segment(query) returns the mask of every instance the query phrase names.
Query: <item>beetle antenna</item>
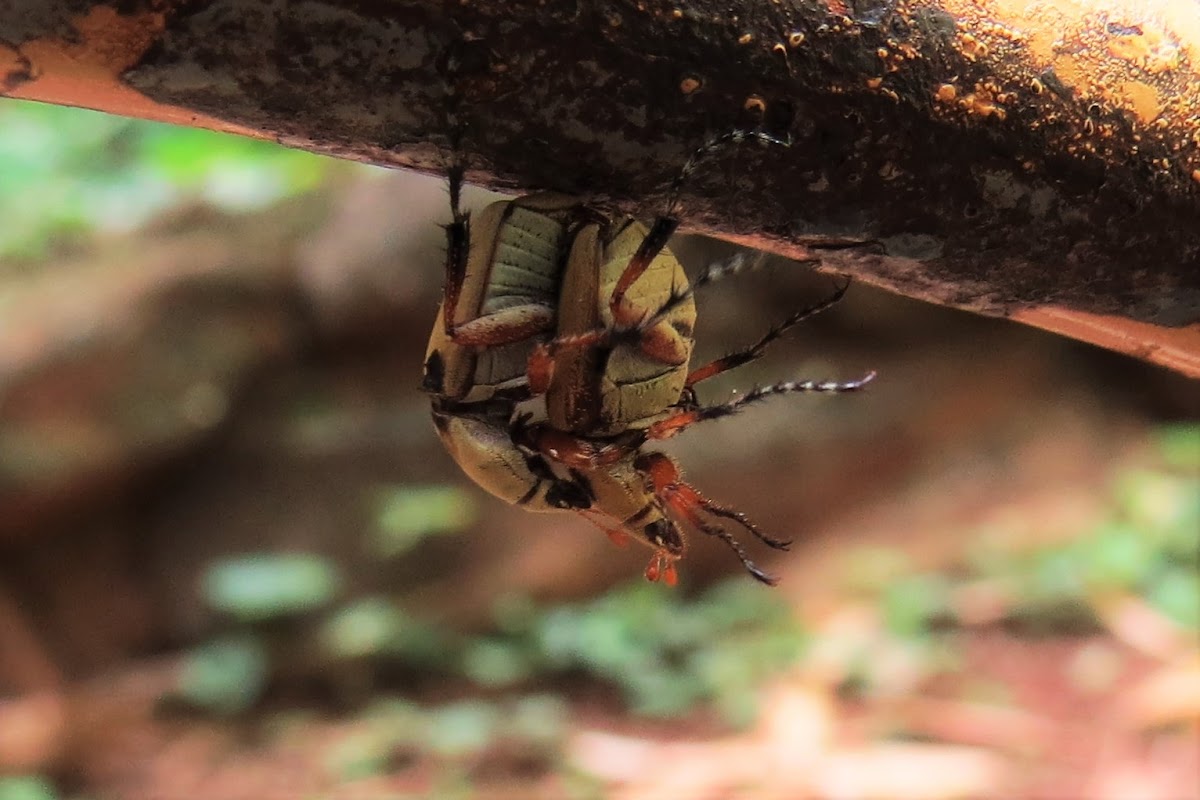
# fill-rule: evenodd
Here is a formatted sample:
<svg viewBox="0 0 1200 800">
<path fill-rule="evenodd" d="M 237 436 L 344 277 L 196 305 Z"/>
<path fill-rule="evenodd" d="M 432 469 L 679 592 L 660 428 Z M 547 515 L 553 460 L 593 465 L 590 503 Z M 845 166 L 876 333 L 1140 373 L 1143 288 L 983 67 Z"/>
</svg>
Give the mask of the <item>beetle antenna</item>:
<svg viewBox="0 0 1200 800">
<path fill-rule="evenodd" d="M 686 379 L 686 386 L 690 387 L 702 381 L 755 360 L 762 356 L 768 346 L 780 338 L 789 330 L 801 322 L 831 307 L 841 300 L 851 283 L 850 277 L 846 277 L 845 281 L 829 296 L 822 300 L 794 312 L 781 322 L 772 327 L 760 340 L 751 346 L 726 355 L 692 371 Z"/>
<path fill-rule="evenodd" d="M 751 131 L 735 129 L 711 139 L 693 152 L 672 182 L 665 215 L 672 218 L 678 205 L 679 195 L 684 183 L 696 170 L 703 159 L 731 144 L 740 144 L 748 140 L 754 140 L 774 146 L 790 147 L 791 143 L 790 133 L 784 140 L 760 131 Z"/>
<path fill-rule="evenodd" d="M 695 172 L 699 163 L 702 159 L 728 145 L 753 140 L 786 147 L 790 146 L 790 136 L 784 140 L 759 131 L 748 131 L 737 129 L 711 139 L 693 152 L 672 182 L 665 211 L 656 219 L 616 283 L 610 298 L 610 311 L 615 319 L 621 319 L 624 298 L 631 287 L 647 269 L 655 257 L 662 251 L 678 226 L 678 221 L 675 216 L 681 190 L 688 177 Z"/>
<path fill-rule="evenodd" d="M 777 585 L 778 579 L 762 570 L 749 558 L 742 545 L 727 531 L 720 527 L 706 522 L 698 518 L 689 519 L 699 530 L 707 535 L 716 537 L 722 541 L 734 552 L 746 571 L 756 579 L 769 586 Z"/>
<path fill-rule="evenodd" d="M 787 551 L 790 547 L 793 541 L 777 539 L 763 532 L 742 512 L 720 505 L 702 496 L 697 493 L 698 499 L 703 508 L 711 514 L 736 521 L 756 538 L 774 549 Z"/>
<path fill-rule="evenodd" d="M 767 254 L 759 251 L 752 257 L 745 252 L 739 252 L 728 258 L 712 263 L 682 290 L 674 292 L 655 313 L 637 326 L 642 329 L 647 329 L 663 321 L 673 310 L 693 297 L 699 290 L 712 283 L 756 269 L 766 263 Z M 787 321 L 783 323 L 784 330 L 806 318 L 815 314 L 836 303 L 849 285 L 849 278 L 846 285 L 839 289 L 833 297 L 800 311 L 794 321 Z M 821 258 L 808 258 L 793 262 L 799 264 L 820 264 Z"/>
<path fill-rule="evenodd" d="M 681 409 L 675 413 L 650 425 L 645 431 L 646 440 L 664 439 L 672 437 L 698 423 L 735 414 L 746 406 L 777 394 L 800 393 L 844 393 L 860 390 L 876 378 L 876 371 L 871 371 L 858 379 L 844 382 L 807 380 L 803 381 L 787 381 L 756 388 L 742 396 L 724 404 Z"/>
</svg>

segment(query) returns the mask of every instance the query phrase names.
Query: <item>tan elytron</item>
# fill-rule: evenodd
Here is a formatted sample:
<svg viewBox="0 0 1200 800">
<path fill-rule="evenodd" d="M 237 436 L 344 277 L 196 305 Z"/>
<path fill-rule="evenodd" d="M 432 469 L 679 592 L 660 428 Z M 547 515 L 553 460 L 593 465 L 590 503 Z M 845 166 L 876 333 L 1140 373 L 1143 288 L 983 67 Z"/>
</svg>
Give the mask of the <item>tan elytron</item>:
<svg viewBox="0 0 1200 800">
<path fill-rule="evenodd" d="M 446 301 L 441 304 L 426 352 L 426 388 L 442 397 L 468 403 L 487 401 L 500 392 L 523 385 L 530 352 L 538 340 L 554 335 L 565 255 L 570 243 L 570 230 L 584 209 L 579 200 L 546 192 L 491 204 L 473 221 L 464 273 L 458 280 L 460 288 L 454 307 L 453 326 L 445 325 Z"/>
</svg>

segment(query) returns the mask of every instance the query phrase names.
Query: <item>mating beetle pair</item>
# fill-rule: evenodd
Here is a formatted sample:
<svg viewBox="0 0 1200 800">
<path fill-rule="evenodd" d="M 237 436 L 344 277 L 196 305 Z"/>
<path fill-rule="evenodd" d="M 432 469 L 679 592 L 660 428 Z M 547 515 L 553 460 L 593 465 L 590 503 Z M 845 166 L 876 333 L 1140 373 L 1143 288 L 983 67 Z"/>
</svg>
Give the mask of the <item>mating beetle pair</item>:
<svg viewBox="0 0 1200 800">
<path fill-rule="evenodd" d="M 676 463 L 661 453 L 642 451 L 643 444 L 675 435 L 695 423 L 733 413 L 745 405 L 779 392 L 852 392 L 873 379 L 873 372 L 852 382 L 787 382 L 757 389 L 727 404 L 700 407 L 694 393 L 695 384 L 758 357 L 766 346 L 793 325 L 837 301 L 846 287 L 824 302 L 796 312 L 753 346 L 690 371 L 696 313 L 693 287 L 666 245 L 677 224 L 669 214 L 649 228 L 633 220 L 616 220 L 575 198 L 541 193 L 492 204 L 473 223 L 459 207 L 463 168 L 455 165 L 449 175 L 453 220 L 447 227 L 446 288 L 426 355 L 423 389 L 431 393 L 433 420 L 445 447 L 466 474 L 489 493 L 534 512 L 575 511 L 587 517 L 620 542 L 632 537 L 654 549 L 645 576 L 672 584 L 686 544 L 678 524 L 682 521 L 727 543 L 754 578 L 772 585 L 774 580 L 750 561 L 740 544 L 711 518 L 731 519 L 772 548 L 787 549 L 788 543 L 763 534 L 741 513 L 712 502 L 682 480 Z M 728 142 L 762 135 L 733 132 L 698 150 L 676 180 L 676 189 L 700 156 Z M 696 286 L 742 269 L 743 260 L 706 271 Z M 545 419 L 534 420 L 518 404 L 544 397 Z"/>
</svg>

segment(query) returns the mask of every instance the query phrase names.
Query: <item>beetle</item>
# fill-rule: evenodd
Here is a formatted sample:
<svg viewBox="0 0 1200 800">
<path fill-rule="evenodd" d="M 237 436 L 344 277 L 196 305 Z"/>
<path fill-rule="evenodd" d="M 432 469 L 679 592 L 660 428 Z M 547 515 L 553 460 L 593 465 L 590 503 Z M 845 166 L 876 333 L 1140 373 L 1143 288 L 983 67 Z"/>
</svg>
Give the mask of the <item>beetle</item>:
<svg viewBox="0 0 1200 800">
<path fill-rule="evenodd" d="M 532 511 L 577 511 L 621 541 L 631 531 L 654 551 L 645 576 L 673 584 L 685 544 L 676 519 L 724 540 L 754 577 L 770 585 L 775 580 L 752 563 L 736 539 L 704 515 L 733 519 L 770 547 L 786 549 L 789 543 L 764 535 L 741 513 L 712 502 L 682 480 L 677 464 L 665 455 L 641 450 L 647 441 L 668 438 L 701 421 L 724 416 L 771 394 L 800 391 L 853 392 L 875 376 L 849 382 L 786 382 L 756 390 L 733 402 L 705 408 L 696 403 L 694 385 L 757 357 L 791 326 L 837 301 L 845 286 L 831 299 L 792 315 L 752 346 L 689 372 L 696 314 L 691 284 L 666 245 L 678 224 L 668 212 L 648 228 L 633 220 L 616 221 L 576 199 L 544 193 L 492 204 L 479 217 L 478 234 L 472 238 L 469 217 L 458 208 L 463 172 L 456 166 L 450 172 L 451 224 L 447 226 L 446 290 L 427 352 L 422 388 L 431 393 L 434 424 L 448 452 L 470 478 L 493 495 Z M 698 149 L 676 179 L 671 198 L 700 156 L 727 142 L 762 135 L 733 132 Z M 517 403 L 544 394 L 547 420 L 530 425 L 529 414 L 516 414 Z M 739 270 L 739 264 L 706 272 L 696 286 Z"/>
</svg>

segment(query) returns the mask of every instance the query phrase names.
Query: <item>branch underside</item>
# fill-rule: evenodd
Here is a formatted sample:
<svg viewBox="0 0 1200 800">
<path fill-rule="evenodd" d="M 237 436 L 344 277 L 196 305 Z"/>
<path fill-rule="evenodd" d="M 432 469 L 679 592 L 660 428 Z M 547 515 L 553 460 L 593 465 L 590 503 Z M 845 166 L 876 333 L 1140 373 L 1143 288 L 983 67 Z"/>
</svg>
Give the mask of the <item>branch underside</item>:
<svg viewBox="0 0 1200 800">
<path fill-rule="evenodd" d="M 789 148 L 747 145 L 725 150 L 702 163 L 682 189 L 678 211 L 684 226 L 796 257 L 820 256 L 826 266 L 909 295 L 1101 339 L 1087 331 L 1120 329 L 1103 343 L 1200 374 L 1200 42 L 1180 3 L 1164 0 L 1117 13 L 1101 1 L 1039 4 L 1016 15 L 998 0 L 922 2 L 632 2 L 487 3 L 216 0 L 128 0 L 116 8 L 83 0 L 13 0 L 0 6 L 0 92 L 266 136 L 287 144 L 365 161 L 440 172 L 451 137 L 459 139 L 473 179 L 502 189 L 550 189 L 582 195 L 649 219 L 662 210 L 671 179 L 704 140 L 739 127 L 791 139 Z"/>
</svg>

